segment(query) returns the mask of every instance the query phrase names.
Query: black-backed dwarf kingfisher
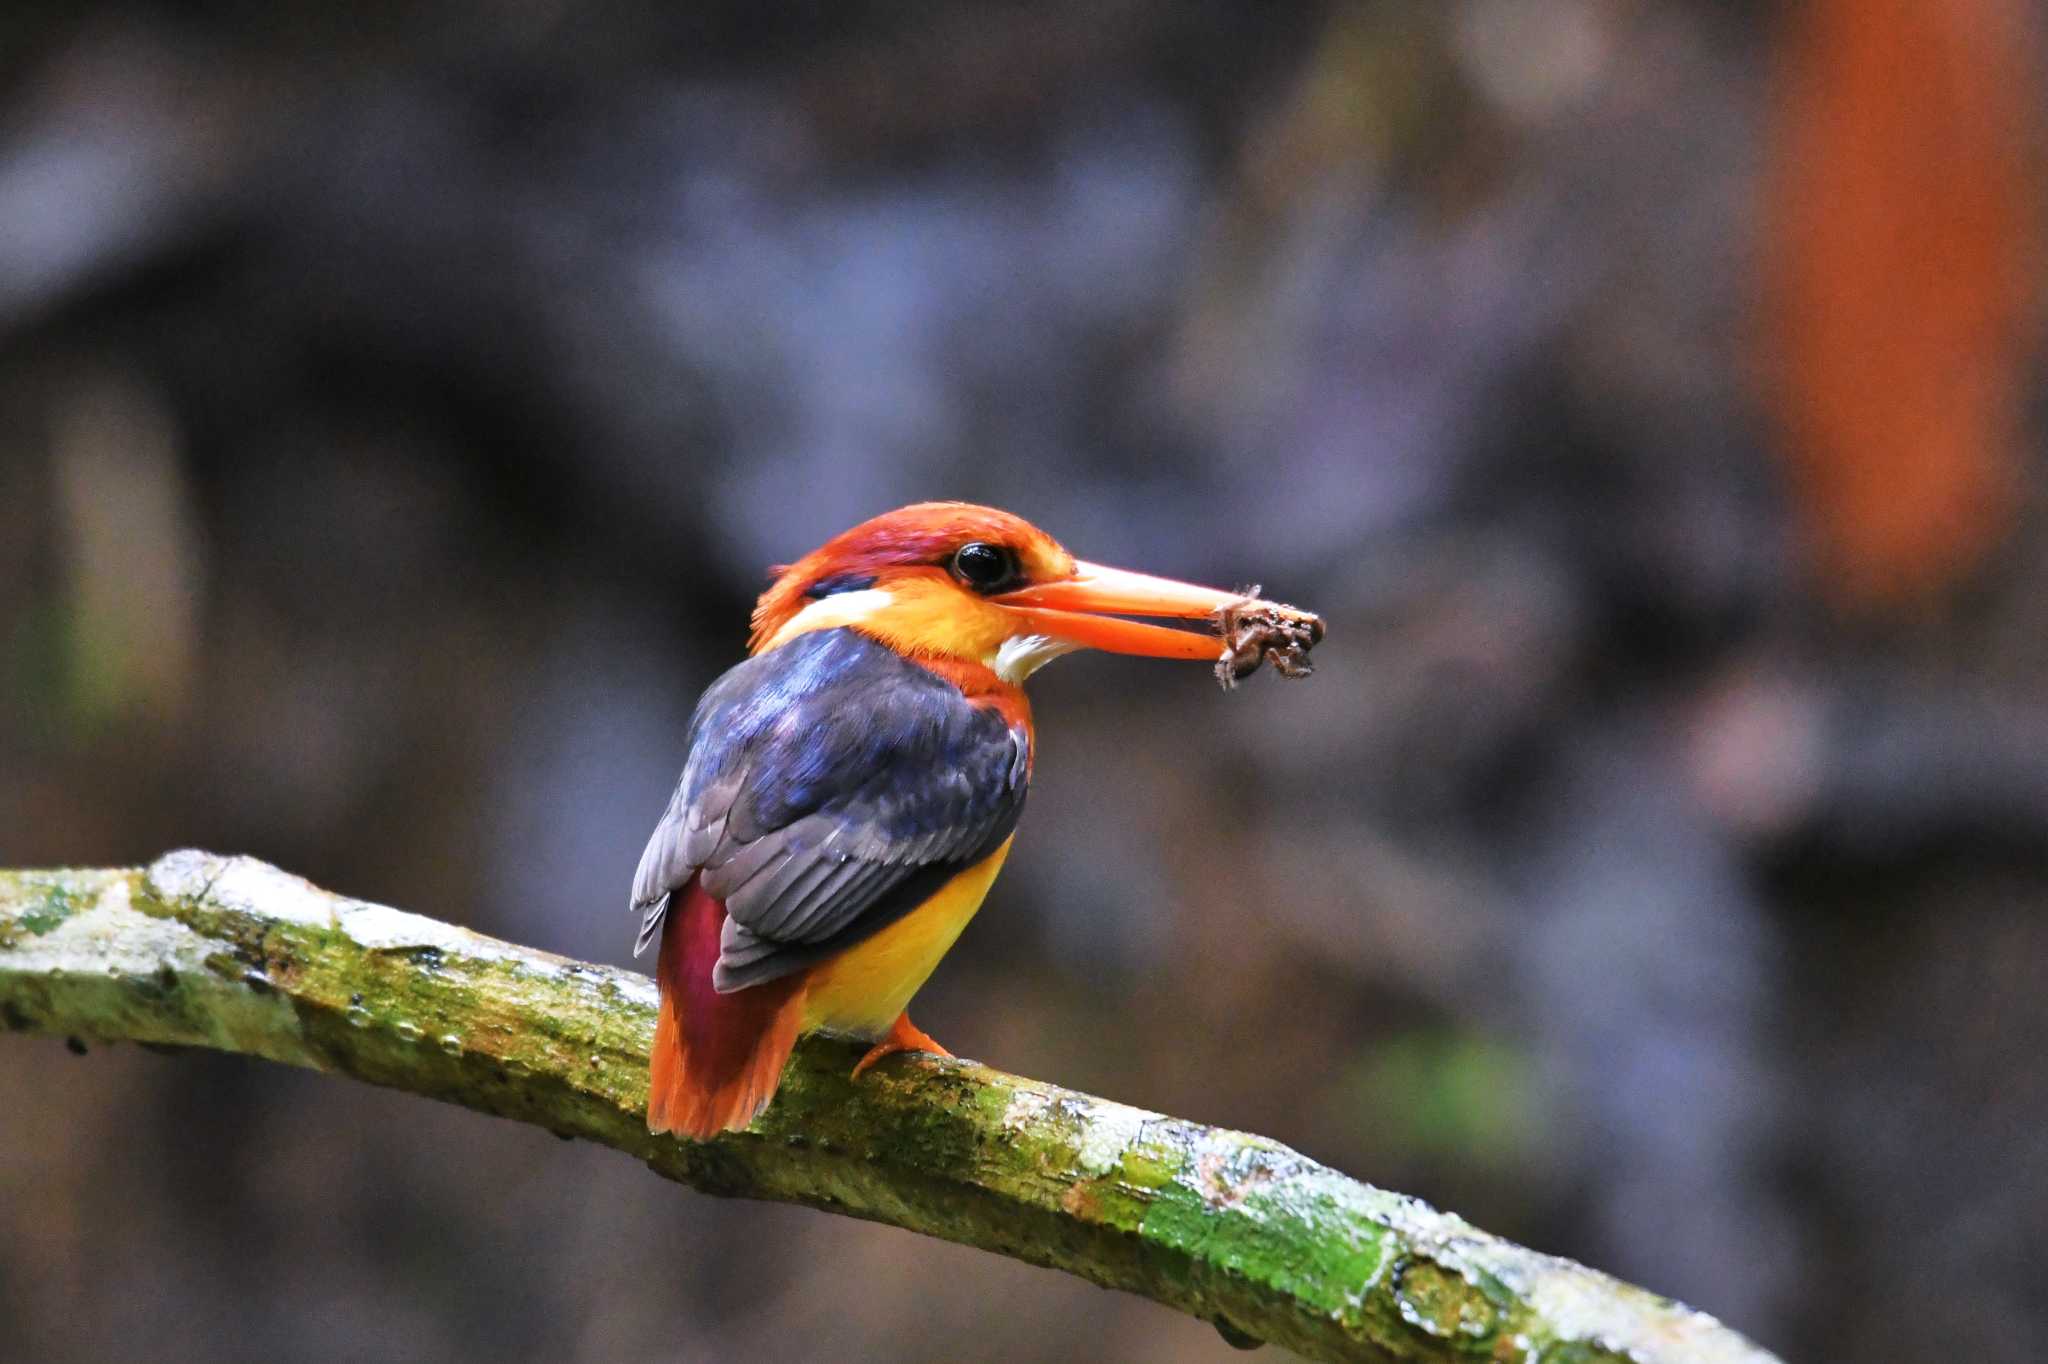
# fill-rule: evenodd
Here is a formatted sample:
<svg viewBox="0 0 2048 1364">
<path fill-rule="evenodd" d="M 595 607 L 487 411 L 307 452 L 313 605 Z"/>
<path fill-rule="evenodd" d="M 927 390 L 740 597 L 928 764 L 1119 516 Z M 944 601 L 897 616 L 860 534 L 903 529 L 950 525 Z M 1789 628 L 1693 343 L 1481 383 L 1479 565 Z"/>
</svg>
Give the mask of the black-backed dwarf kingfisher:
<svg viewBox="0 0 2048 1364">
<path fill-rule="evenodd" d="M 781 571 L 754 611 L 750 656 L 709 687 L 694 713 L 683 776 L 640 861 L 631 901 L 643 918 L 636 954 L 657 937 L 660 1008 L 652 1055 L 648 1127 L 701 1140 L 747 1125 L 771 1100 L 798 1035 L 823 1028 L 873 1041 L 855 1074 L 896 1050 L 946 1051 L 911 1023 L 905 1008 L 980 906 L 1009 850 L 1033 765 L 1033 725 L 1022 682 L 1047 661 L 1081 647 L 1213 663 L 1225 649 L 1216 636 L 1118 617 L 1216 618 L 1245 604 L 1244 596 L 1080 561 L 1027 521 L 997 510 L 957 502 L 906 506 L 850 529 Z"/>
</svg>

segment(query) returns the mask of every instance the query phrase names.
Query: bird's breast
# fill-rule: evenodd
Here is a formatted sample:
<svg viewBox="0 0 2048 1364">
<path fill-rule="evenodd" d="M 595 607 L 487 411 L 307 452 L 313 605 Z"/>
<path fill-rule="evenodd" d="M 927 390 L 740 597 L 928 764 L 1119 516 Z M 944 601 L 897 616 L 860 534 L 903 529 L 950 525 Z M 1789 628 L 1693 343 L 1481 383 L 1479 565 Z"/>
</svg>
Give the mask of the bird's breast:
<svg viewBox="0 0 2048 1364">
<path fill-rule="evenodd" d="M 885 1034 L 960 935 L 979 908 L 1007 856 L 1012 840 L 1007 837 L 991 854 L 951 878 L 921 904 L 881 930 L 811 968 L 806 987 L 805 1031 L 824 1028 L 876 1039 Z"/>
</svg>

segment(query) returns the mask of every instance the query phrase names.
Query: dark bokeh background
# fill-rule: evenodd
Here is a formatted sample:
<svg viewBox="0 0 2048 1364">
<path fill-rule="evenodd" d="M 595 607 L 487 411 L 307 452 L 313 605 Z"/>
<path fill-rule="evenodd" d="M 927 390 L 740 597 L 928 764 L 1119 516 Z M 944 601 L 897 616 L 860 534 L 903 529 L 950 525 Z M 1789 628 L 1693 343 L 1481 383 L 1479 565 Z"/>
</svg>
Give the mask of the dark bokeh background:
<svg viewBox="0 0 2048 1364">
<path fill-rule="evenodd" d="M 2038 432 L 2035 12 L 2016 0 L 1816 0 L 1794 7 L 1606 0 L 1310 5 L 1124 0 L 940 7 L 913 3 L 174 5 L 108 1 L 0 14 L 0 864 L 131 863 L 183 844 L 254 853 L 339 888 L 578 956 L 625 960 L 629 873 L 678 769 L 693 697 L 738 655 L 764 566 L 901 501 L 965 496 L 1030 515 L 1086 556 L 1312 603 L 1332 622 L 1316 679 L 1219 694 L 1202 669 L 1094 656 L 1065 661 L 1034 684 L 1043 750 L 1018 850 L 982 916 L 921 999 L 919 1021 L 962 1053 L 1146 1106 L 1271 1134 L 1354 1173 L 1689 1300 L 1795 1358 L 2022 1360 L 2048 1332 L 2048 695 L 2048 564 Z M 615 1156 L 512 1125 L 253 1062 L 0 1042 L 0 1359 L 826 1359 L 1233 1358 L 1206 1326 L 1039 1270 L 840 1219 L 691 1196 Z"/>
</svg>

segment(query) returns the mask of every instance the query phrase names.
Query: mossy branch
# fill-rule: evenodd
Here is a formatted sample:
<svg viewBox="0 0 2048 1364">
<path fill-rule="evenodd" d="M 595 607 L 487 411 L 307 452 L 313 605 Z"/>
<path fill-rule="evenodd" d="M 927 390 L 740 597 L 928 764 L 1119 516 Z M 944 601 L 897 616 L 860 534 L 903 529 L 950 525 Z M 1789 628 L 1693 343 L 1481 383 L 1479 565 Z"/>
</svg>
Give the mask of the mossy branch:
<svg viewBox="0 0 2048 1364">
<path fill-rule="evenodd" d="M 355 1077 L 611 1146 L 702 1192 L 800 1203 L 974 1245 L 1151 1298 L 1217 1324 L 1232 1340 L 1277 1342 L 1311 1358 L 1731 1364 L 1772 1358 L 1708 1317 L 1591 1270 L 1496 1239 L 1414 1199 L 1366 1186 L 1264 1139 L 1145 1112 L 958 1060 L 896 1058 L 852 1084 L 853 1043 L 818 1037 L 800 1046 L 778 1098 L 754 1129 L 703 1145 L 648 1134 L 642 1118 L 655 998 L 649 979 L 514 946 L 415 915 L 330 894 L 263 863 L 186 850 L 141 869 L 0 872 L 0 1025 L 27 1033 L 220 1049 Z"/>
</svg>

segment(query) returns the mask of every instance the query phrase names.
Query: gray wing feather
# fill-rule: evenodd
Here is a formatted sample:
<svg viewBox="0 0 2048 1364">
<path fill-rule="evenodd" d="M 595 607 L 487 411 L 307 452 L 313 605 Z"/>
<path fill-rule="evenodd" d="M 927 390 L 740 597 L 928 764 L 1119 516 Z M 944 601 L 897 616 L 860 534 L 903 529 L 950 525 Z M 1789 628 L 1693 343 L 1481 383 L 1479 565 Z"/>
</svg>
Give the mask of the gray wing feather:
<svg viewBox="0 0 2048 1364">
<path fill-rule="evenodd" d="M 637 957 L 643 954 L 657 937 L 665 917 L 669 899 L 669 893 L 663 893 L 652 903 L 642 907 L 641 923 L 637 933 L 633 955 Z"/>
</svg>

